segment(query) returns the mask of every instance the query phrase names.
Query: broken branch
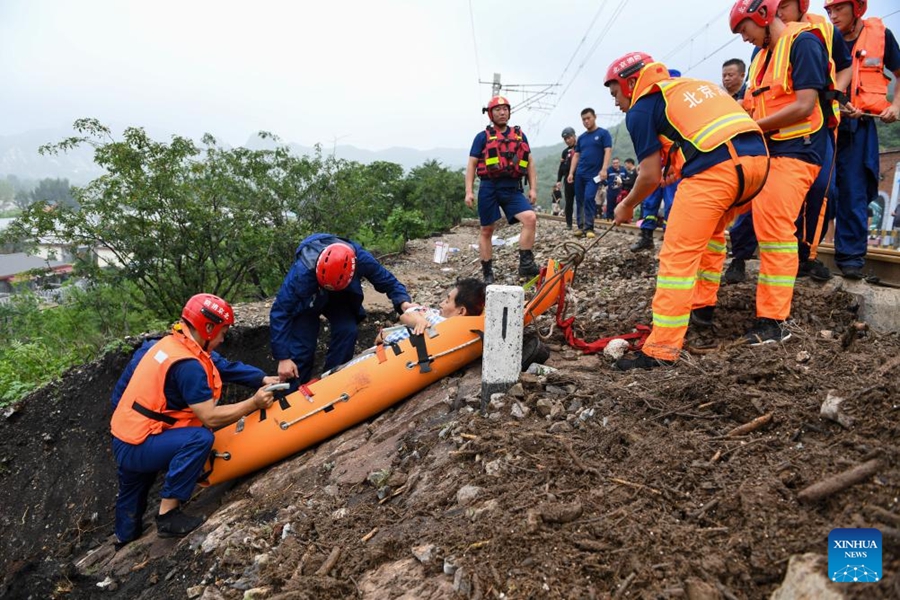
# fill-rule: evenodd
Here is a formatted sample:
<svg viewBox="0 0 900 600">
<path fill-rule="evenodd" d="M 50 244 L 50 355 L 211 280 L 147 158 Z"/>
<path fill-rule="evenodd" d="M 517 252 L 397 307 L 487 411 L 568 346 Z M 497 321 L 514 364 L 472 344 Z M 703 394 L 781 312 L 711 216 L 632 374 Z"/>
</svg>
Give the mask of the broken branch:
<svg viewBox="0 0 900 600">
<path fill-rule="evenodd" d="M 865 480 L 877 473 L 881 466 L 881 460 L 874 459 L 837 474 L 831 477 L 809 486 L 797 494 L 800 502 L 814 502 L 841 491 Z"/>
<path fill-rule="evenodd" d="M 733 429 L 726 433 L 726 437 L 731 437 L 740 436 L 752 432 L 769 423 L 773 418 L 773 413 L 768 413 Z"/>
</svg>

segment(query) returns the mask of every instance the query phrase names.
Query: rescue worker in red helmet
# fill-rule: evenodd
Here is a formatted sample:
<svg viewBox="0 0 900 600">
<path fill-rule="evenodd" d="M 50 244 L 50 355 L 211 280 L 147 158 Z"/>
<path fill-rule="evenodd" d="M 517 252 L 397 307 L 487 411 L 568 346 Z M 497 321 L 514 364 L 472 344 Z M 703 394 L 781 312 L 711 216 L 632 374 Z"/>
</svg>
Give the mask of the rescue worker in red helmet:
<svg viewBox="0 0 900 600">
<path fill-rule="evenodd" d="M 113 453 L 116 459 L 119 484 L 115 512 L 115 532 L 118 548 L 142 535 L 142 516 L 147 507 L 149 493 L 159 472 L 165 473 L 156 525 L 159 537 L 183 536 L 198 527 L 204 520 L 181 512 L 181 504 L 189 499 L 198 481 L 213 444 L 213 430 L 235 422 L 245 415 L 271 406 L 274 395 L 264 387 L 279 382 L 278 376 L 266 376 L 262 370 L 244 363 L 228 361 L 216 352 L 234 321 L 232 309 L 227 302 L 212 294 L 198 294 L 189 299 L 183 308 L 181 320 L 166 337 L 146 341 L 136 351 L 115 387 L 112 397 L 113 414 L 111 424 Z M 251 398 L 232 404 L 218 404 L 223 383 L 234 383 L 257 389 Z"/>
<path fill-rule="evenodd" d="M 663 184 L 680 180 L 669 217 L 665 241 L 660 252 L 656 292 L 652 304 L 653 328 L 641 351 L 634 358 L 622 358 L 615 363 L 617 369 L 652 368 L 678 359 L 688 324 L 711 325 L 725 253 L 724 229 L 738 212 L 746 209 L 765 182 L 768 158 L 761 130 L 734 99 L 714 83 L 681 77 L 671 77 L 667 68 L 644 52 L 633 52 L 616 59 L 608 69 L 605 82 L 620 109 L 626 113 L 626 124 L 640 164 L 639 173 L 631 190 L 615 209 L 615 224 L 628 223 L 636 206 Z"/>
<path fill-rule="evenodd" d="M 530 149 L 527 138 L 518 126 L 508 126 L 512 106 L 504 96 L 494 96 L 483 111 L 489 115 L 490 125 L 476 135 L 470 150 L 465 179 L 466 192 L 465 201 L 468 207 L 473 207 L 475 202 L 474 183 L 476 176 L 480 179 L 478 195 L 478 210 L 481 227 L 479 241 L 479 251 L 485 285 L 493 283 L 492 242 L 494 223 L 501 217 L 501 210 L 510 224 L 520 222 L 522 226 L 519 242 L 519 275 L 530 278 L 540 273 L 533 256 L 537 218 L 533 207 L 537 199 L 536 190 L 537 182 L 535 165 L 530 158 Z M 529 189 L 527 200 L 523 193 L 522 178 L 527 177 Z"/>
<path fill-rule="evenodd" d="M 327 233 L 316 233 L 304 239 L 296 249 L 294 262 L 277 294 L 270 312 L 270 328 L 272 355 L 278 362 L 278 374 L 285 381 L 291 382 L 293 390 L 311 379 L 320 326 L 320 315 L 324 315 L 330 323 L 330 341 L 322 371 L 327 371 L 350 360 L 353 356 L 358 334 L 358 323 L 366 318 L 361 281 L 365 277 L 377 291 L 383 293 L 390 299 L 399 314 L 411 305 L 411 299 L 404 285 L 357 242 Z"/>
<path fill-rule="evenodd" d="M 822 169 L 806 196 L 796 223 L 796 236 L 798 240 L 798 254 L 799 264 L 797 277 L 810 277 L 817 281 L 826 281 L 832 278 L 830 271 L 817 257 L 817 249 L 824 232 L 827 214 L 834 214 L 833 201 L 826 200 L 829 193 L 833 196 L 832 182 L 834 178 L 834 167 L 836 123 L 832 123 L 827 137 Z M 835 90 L 845 89 L 850 82 L 852 61 L 849 50 L 840 32 L 823 16 L 808 13 L 809 0 L 781 0 L 777 9 L 777 17 L 787 24 L 793 22 L 808 23 L 820 31 L 833 69 L 831 77 Z M 745 219 L 731 230 L 732 251 L 735 257 L 725 276 L 726 281 L 735 282 L 744 280 L 744 259 L 751 257 L 756 249 L 756 241 L 751 214 Z M 830 92 L 832 97 L 839 98 L 838 92 Z"/>
<path fill-rule="evenodd" d="M 900 48 L 894 35 L 878 17 L 863 18 L 867 7 L 867 0 L 825 0 L 824 6 L 832 23 L 841 33 L 849 46 L 852 59 L 850 87 L 839 87 L 849 98 L 850 109 L 844 114 L 838 129 L 836 175 L 835 233 L 834 237 L 835 261 L 845 278 L 862 279 L 868 236 L 868 202 L 878 194 L 879 170 L 879 144 L 875 118 L 885 123 L 895 123 L 900 113 L 900 93 L 896 83 L 900 73 Z M 889 81 L 884 70 L 894 73 L 893 100 L 888 100 Z"/>
<path fill-rule="evenodd" d="M 753 202 L 753 224 L 759 244 L 760 260 L 756 306 L 757 322 L 745 337 L 753 345 L 786 341 L 791 335 L 785 324 L 790 314 L 794 283 L 798 270 L 796 223 L 806 196 L 818 176 L 827 157 L 829 128 L 836 125 L 837 104 L 834 100 L 833 70 L 821 30 L 806 23 L 786 23 L 777 16 L 779 0 L 740 0 L 731 8 L 730 23 L 732 31 L 760 49 L 751 62 L 747 91 L 742 103 L 766 134 L 771 161 L 767 185 Z"/>
</svg>

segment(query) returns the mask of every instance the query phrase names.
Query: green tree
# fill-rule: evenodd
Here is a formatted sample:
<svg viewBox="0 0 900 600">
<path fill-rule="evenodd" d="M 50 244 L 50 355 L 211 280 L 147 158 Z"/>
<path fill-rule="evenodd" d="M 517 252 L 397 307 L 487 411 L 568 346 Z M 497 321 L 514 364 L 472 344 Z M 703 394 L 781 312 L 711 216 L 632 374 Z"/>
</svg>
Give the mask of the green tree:
<svg viewBox="0 0 900 600">
<path fill-rule="evenodd" d="M 49 205 L 70 206 L 75 206 L 75 201 L 72 193 L 72 189 L 67 179 L 54 179 L 46 178 L 39 181 L 36 187 L 31 192 L 31 202 L 43 202 Z"/>
</svg>

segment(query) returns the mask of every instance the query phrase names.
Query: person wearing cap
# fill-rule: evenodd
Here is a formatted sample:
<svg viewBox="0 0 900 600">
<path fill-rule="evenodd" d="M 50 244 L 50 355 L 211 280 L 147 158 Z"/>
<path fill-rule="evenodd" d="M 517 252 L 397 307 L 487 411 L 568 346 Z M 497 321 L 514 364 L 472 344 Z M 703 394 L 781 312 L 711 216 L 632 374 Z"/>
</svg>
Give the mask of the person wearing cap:
<svg viewBox="0 0 900 600">
<path fill-rule="evenodd" d="M 117 549 L 141 536 L 143 530 L 142 517 L 147 507 L 149 492 L 160 472 L 165 472 L 156 524 L 159 537 L 184 536 L 201 525 L 204 519 L 182 513 L 181 504 L 189 499 L 199 479 L 213 444 L 212 429 L 226 426 L 259 409 L 270 408 L 274 395 L 264 387 L 281 381 L 277 376 L 266 376 L 261 369 L 239 362 L 228 361 L 216 352 L 234 321 L 233 311 L 227 302 L 213 294 L 196 294 L 183 307 L 181 319 L 166 337 L 145 341 L 137 350 L 115 386 L 111 400 L 113 411 L 111 425 L 113 453 L 116 459 L 119 484 L 115 510 L 115 532 Z M 218 404 L 224 382 L 258 389 L 249 399 L 231 404 Z"/>
<path fill-rule="evenodd" d="M 850 279 L 863 279 L 868 236 L 867 225 L 867 211 L 870 200 L 878 195 L 879 169 L 879 144 L 875 118 L 885 123 L 895 123 L 900 113 L 900 96 L 897 81 L 900 76 L 900 48 L 894 35 L 878 17 L 863 18 L 867 8 L 867 0 L 825 0 L 824 6 L 829 18 L 849 46 L 852 59 L 850 87 L 839 87 L 839 92 L 845 92 L 849 103 L 848 110 L 843 111 L 837 139 L 835 223 L 834 239 L 835 261 L 844 277 Z M 884 71 L 889 71 L 894 75 L 893 100 L 888 99 L 889 81 Z"/>
<path fill-rule="evenodd" d="M 744 209 L 765 184 L 768 158 L 761 130 L 738 103 L 714 83 L 682 77 L 671 77 L 667 68 L 644 52 L 632 52 L 612 62 L 607 71 L 605 83 L 619 108 L 626 114 L 625 122 L 640 163 L 639 173 L 632 189 L 615 209 L 615 224 L 624 224 L 631 219 L 634 208 L 662 184 L 680 180 L 669 218 L 665 241 L 660 252 L 656 289 L 652 304 L 653 328 L 641 351 L 634 356 L 621 358 L 614 365 L 619 370 L 648 369 L 671 363 L 679 357 L 689 323 L 704 326 L 711 325 L 725 253 L 724 229 L 738 212 Z"/>
<path fill-rule="evenodd" d="M 480 179 L 478 194 L 478 213 L 481 226 L 479 240 L 479 251 L 484 282 L 488 285 L 494 282 L 493 264 L 492 260 L 494 223 L 504 214 L 509 224 L 521 223 L 522 228 L 519 240 L 519 275 L 528 278 L 538 275 L 540 271 L 534 260 L 533 249 L 536 233 L 537 216 L 534 208 L 537 198 L 537 182 L 536 167 L 530 157 L 530 148 L 527 138 L 519 126 L 508 126 L 512 107 L 504 96 L 494 96 L 483 111 L 488 114 L 490 121 L 486 128 L 475 136 L 470 150 L 465 177 L 465 204 L 471 208 L 475 204 L 474 183 L 476 176 Z M 528 199 L 523 193 L 522 178 L 528 178 Z"/>
<path fill-rule="evenodd" d="M 272 356 L 278 363 L 278 373 L 282 380 L 290 382 L 293 390 L 311 379 L 320 328 L 320 315 L 324 315 L 330 326 L 330 338 L 323 371 L 327 371 L 350 360 L 353 356 L 358 334 L 358 323 L 366 318 L 363 300 L 362 279 L 366 279 L 377 291 L 386 295 L 400 315 L 411 305 L 411 299 L 404 285 L 373 256 L 357 242 L 328 233 L 316 233 L 304 239 L 295 251 L 295 261 L 278 291 L 270 312 L 270 329 Z"/>
<path fill-rule="evenodd" d="M 562 137 L 566 146 L 562 149 L 559 169 L 558 167 L 557 180 L 553 190 L 560 191 L 561 187 L 563 189 L 565 200 L 564 212 L 568 231 L 572 229 L 573 221 L 573 212 L 575 200 L 575 195 L 574 184 L 569 182 L 567 178 L 570 168 L 576 141 L 576 131 L 571 127 L 565 127 L 562 132 Z"/>
</svg>

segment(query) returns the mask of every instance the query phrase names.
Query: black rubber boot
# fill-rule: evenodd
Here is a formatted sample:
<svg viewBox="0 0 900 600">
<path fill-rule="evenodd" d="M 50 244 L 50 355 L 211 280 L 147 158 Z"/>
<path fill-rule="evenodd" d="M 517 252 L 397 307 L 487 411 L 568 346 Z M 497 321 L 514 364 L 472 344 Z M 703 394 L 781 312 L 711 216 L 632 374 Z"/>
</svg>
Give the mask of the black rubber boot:
<svg viewBox="0 0 900 600">
<path fill-rule="evenodd" d="M 487 261 L 481 261 L 483 276 L 483 280 L 486 285 L 490 285 L 494 283 L 494 276 L 492 266 L 492 259 Z"/>
<path fill-rule="evenodd" d="M 519 263 L 518 272 L 520 276 L 531 278 L 537 276 L 540 272 L 540 270 L 535 263 L 532 250 L 519 250 Z"/>
<path fill-rule="evenodd" d="M 164 514 L 156 516 L 156 523 L 158 536 L 162 538 L 171 537 L 181 537 L 186 535 L 197 528 L 203 523 L 203 519 L 199 517 L 192 517 L 182 512 L 180 508 L 177 508 Z"/>
<path fill-rule="evenodd" d="M 653 230 L 647 229 L 642 229 L 638 241 L 629 247 L 630 251 L 635 252 L 647 249 L 653 249 L 654 245 Z"/>
<path fill-rule="evenodd" d="M 728 284 L 734 284 L 742 282 L 746 280 L 745 262 L 743 259 L 733 258 L 723 277 L 723 281 Z"/>
</svg>

